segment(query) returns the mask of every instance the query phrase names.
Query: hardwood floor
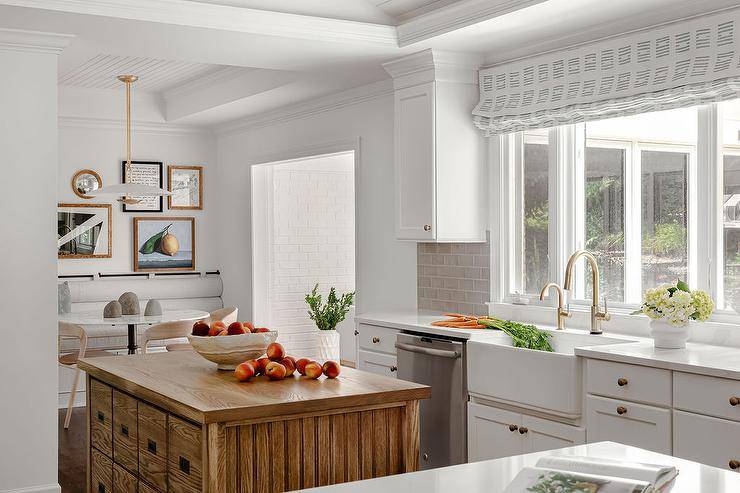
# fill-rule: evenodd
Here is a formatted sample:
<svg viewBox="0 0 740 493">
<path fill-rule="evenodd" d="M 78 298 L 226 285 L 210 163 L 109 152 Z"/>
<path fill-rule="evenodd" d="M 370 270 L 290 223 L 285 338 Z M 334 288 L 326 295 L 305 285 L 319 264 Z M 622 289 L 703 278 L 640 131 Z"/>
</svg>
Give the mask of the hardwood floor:
<svg viewBox="0 0 740 493">
<path fill-rule="evenodd" d="M 58 415 L 59 444 L 58 467 L 58 478 L 62 493 L 84 493 L 86 482 L 86 450 L 87 446 L 85 428 L 86 424 L 85 407 L 78 407 L 73 410 L 69 429 L 65 430 L 63 425 L 66 409 L 59 410 Z"/>
</svg>

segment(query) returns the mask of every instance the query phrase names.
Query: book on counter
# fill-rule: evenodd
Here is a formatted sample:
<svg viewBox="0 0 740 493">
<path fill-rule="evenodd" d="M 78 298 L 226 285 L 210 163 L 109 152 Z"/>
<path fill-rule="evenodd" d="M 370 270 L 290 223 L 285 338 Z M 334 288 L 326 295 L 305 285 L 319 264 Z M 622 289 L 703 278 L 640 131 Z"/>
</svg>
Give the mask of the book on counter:
<svg viewBox="0 0 740 493">
<path fill-rule="evenodd" d="M 678 474 L 676 467 L 618 461 L 598 458 L 567 456 L 552 456 L 539 459 L 535 466 L 523 468 L 503 493 L 650 493 L 661 492 Z"/>
</svg>

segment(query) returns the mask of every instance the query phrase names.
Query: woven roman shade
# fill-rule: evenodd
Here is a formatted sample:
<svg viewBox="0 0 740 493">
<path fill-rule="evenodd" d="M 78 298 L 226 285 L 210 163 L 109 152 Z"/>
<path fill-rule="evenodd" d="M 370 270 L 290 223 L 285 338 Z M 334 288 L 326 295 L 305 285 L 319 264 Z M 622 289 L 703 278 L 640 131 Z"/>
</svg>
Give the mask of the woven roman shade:
<svg viewBox="0 0 740 493">
<path fill-rule="evenodd" d="M 740 10 L 733 10 L 636 32 L 570 49 L 541 55 L 480 70 L 479 78 L 481 98 L 473 112 L 474 124 L 487 135 L 492 135 L 695 105 L 740 97 L 740 50 L 737 39 L 740 26 Z"/>
</svg>

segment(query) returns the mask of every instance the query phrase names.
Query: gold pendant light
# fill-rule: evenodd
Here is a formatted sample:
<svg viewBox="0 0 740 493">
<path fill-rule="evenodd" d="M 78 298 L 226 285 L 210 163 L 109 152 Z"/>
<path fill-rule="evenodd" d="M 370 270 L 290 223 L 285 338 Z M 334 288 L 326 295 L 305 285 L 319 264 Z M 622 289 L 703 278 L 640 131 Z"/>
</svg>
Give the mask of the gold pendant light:
<svg viewBox="0 0 740 493">
<path fill-rule="evenodd" d="M 124 166 L 124 178 L 121 184 L 104 187 L 89 193 L 90 196 L 115 195 L 119 197 L 117 200 L 122 203 L 128 205 L 132 205 L 141 202 L 141 199 L 135 197 L 152 196 L 164 196 L 171 195 L 171 192 L 157 187 L 148 185 L 131 183 L 130 179 L 132 147 L 131 116 L 131 85 L 138 80 L 138 76 L 134 75 L 121 75 L 116 78 L 125 84 L 126 112 L 126 160 Z"/>
</svg>

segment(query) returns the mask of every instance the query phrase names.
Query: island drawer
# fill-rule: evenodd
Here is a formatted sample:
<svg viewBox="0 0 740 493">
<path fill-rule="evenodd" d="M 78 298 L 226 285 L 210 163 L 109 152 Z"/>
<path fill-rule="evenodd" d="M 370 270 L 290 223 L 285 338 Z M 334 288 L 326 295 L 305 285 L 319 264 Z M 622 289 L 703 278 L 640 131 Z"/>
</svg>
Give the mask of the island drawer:
<svg viewBox="0 0 740 493">
<path fill-rule="evenodd" d="M 117 390 L 113 390 L 113 458 L 116 463 L 135 473 L 138 471 L 138 435 L 137 400 L 132 397 Z"/>
<path fill-rule="evenodd" d="M 394 329 L 366 324 L 358 324 L 358 339 L 359 349 L 395 354 L 396 352 L 395 344 L 398 331 Z"/>
<path fill-rule="evenodd" d="M 674 455 L 684 459 L 692 460 L 713 466 L 729 470 L 740 471 L 740 423 L 731 421 L 674 410 L 673 415 L 673 425 Z"/>
<path fill-rule="evenodd" d="M 167 491 L 167 414 L 140 401 L 138 407 L 138 430 L 139 442 L 138 446 L 139 458 L 139 476 L 162 491 Z"/>
<path fill-rule="evenodd" d="M 679 409 L 740 421 L 740 381 L 678 372 L 674 372 L 674 396 L 673 407 Z"/>
<path fill-rule="evenodd" d="M 667 370 L 599 360 L 587 359 L 587 393 L 632 401 L 667 406 L 671 406 L 671 372 Z"/>
<path fill-rule="evenodd" d="M 112 457 L 112 387 L 93 379 L 90 379 L 89 390 L 90 414 L 89 412 L 90 443 L 99 450 L 110 457 Z"/>
<path fill-rule="evenodd" d="M 108 457 L 93 447 L 90 451 L 91 455 L 91 480 L 90 487 L 91 493 L 113 493 L 113 463 Z"/>
<path fill-rule="evenodd" d="M 113 463 L 113 493 L 137 493 L 138 489 L 138 481 L 137 477 L 133 475 L 117 464 Z"/>
<path fill-rule="evenodd" d="M 202 462 L 202 432 L 201 428 L 174 416 L 170 415 L 168 422 L 168 436 L 169 446 L 168 455 L 169 477 L 169 492 L 199 492 L 202 488 L 203 467 Z"/>
</svg>

